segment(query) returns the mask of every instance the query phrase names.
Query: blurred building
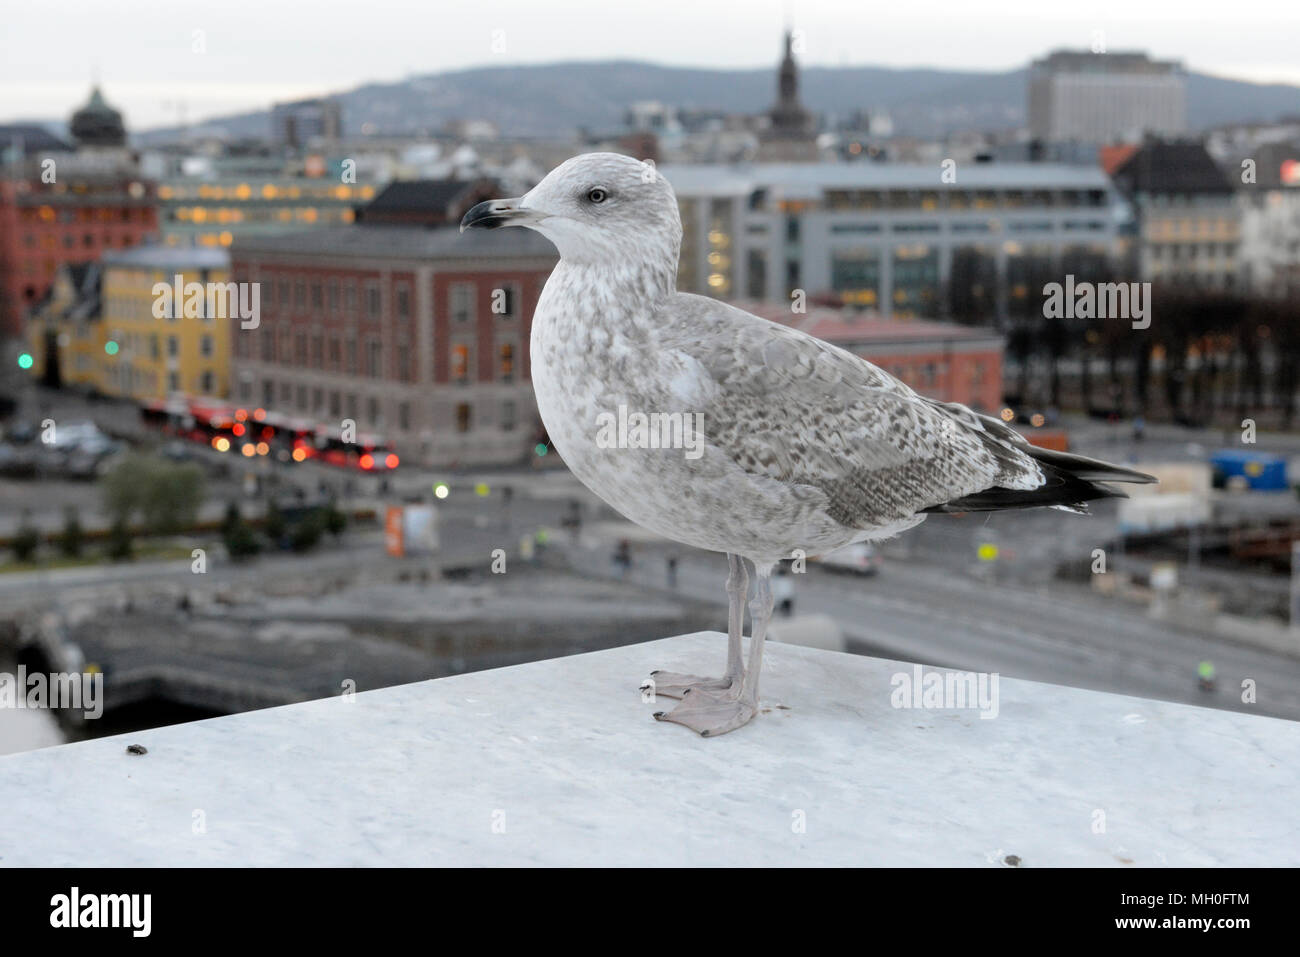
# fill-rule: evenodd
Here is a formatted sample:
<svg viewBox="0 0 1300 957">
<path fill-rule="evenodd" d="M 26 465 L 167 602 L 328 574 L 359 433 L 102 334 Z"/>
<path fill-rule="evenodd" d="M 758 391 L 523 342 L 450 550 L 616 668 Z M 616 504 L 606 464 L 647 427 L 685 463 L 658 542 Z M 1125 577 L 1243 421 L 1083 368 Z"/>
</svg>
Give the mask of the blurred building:
<svg viewBox="0 0 1300 957">
<path fill-rule="evenodd" d="M 73 144 L 55 135 L 41 125 L 28 123 L 0 124 L 0 162 L 6 166 L 17 165 L 23 161 L 34 157 L 49 156 L 74 152 L 75 148 Z"/>
<path fill-rule="evenodd" d="M 54 152 L 58 142 L 45 141 L 34 151 L 20 136 L 18 145 L 11 140 L 7 162 L 0 173 L 0 334 L 13 337 L 22 336 L 28 310 L 46 296 L 61 264 L 94 261 L 104 250 L 128 248 L 158 233 L 157 201 L 153 185 L 142 176 L 131 155 L 124 147 L 124 129 L 120 114 L 107 105 L 97 87 L 86 105 L 73 114 L 70 126 L 78 144 L 74 152 Z"/>
<path fill-rule="evenodd" d="M 64 263 L 57 268 L 54 280 L 46 294 L 32 309 L 26 331 L 29 354 L 33 357 L 32 376 L 53 389 L 67 386 L 97 392 L 104 339 L 100 320 L 102 305 L 102 272 L 98 262 Z"/>
<path fill-rule="evenodd" d="M 465 180 L 403 180 L 388 184 L 367 204 L 356 211 L 355 221 L 363 224 L 414 225 L 429 227 L 457 225 L 466 212 L 477 203 L 500 195 L 500 188 L 494 180 L 488 179 Z"/>
<path fill-rule="evenodd" d="M 1237 188 L 1237 198 L 1242 212 L 1240 260 L 1242 282 L 1253 292 L 1269 295 L 1300 295 L 1300 138 L 1282 142 L 1263 143 L 1226 166 L 1225 173 L 1242 184 Z M 1244 161 L 1250 161 L 1252 175 L 1247 179 Z"/>
<path fill-rule="evenodd" d="M 335 100 L 314 98 L 294 102 L 275 104 L 271 112 L 272 137 L 276 144 L 293 148 L 302 148 L 316 141 L 337 141 L 342 136 L 342 116 L 340 103 Z"/>
<path fill-rule="evenodd" d="M 326 228 L 351 223 L 355 215 L 354 207 L 375 197 L 377 191 L 375 185 L 342 183 L 340 176 L 261 175 L 225 175 L 209 178 L 177 175 L 159 183 L 158 194 L 163 240 L 170 246 L 230 247 L 237 238 L 293 233 L 312 228 Z"/>
<path fill-rule="evenodd" d="M 758 157 L 761 162 L 816 162 L 819 154 L 815 138 L 817 133 L 815 118 L 802 106 L 798 91 L 798 72 L 793 53 L 793 34 L 787 31 L 784 38 L 785 48 L 784 56 L 778 71 L 777 99 L 768 114 L 769 123 L 761 133 Z"/>
<path fill-rule="evenodd" d="M 1097 144 L 1138 140 L 1148 133 L 1166 136 L 1181 135 L 1186 129 L 1185 71 L 1177 61 L 1155 61 L 1139 52 L 1097 53 L 1059 50 L 1031 64 L 1028 79 L 1028 114 L 1030 133 L 1036 138 L 1047 142 L 1074 141 Z"/>
<path fill-rule="evenodd" d="M 262 318 L 258 330 L 233 329 L 234 395 L 236 400 L 338 427 L 345 418 L 395 444 L 404 461 L 429 465 L 477 465 L 520 462 L 536 442 L 538 420 L 530 382 L 527 353 L 532 316 L 542 288 L 557 258 L 551 243 L 529 230 L 460 233 L 454 228 L 432 229 L 387 225 L 358 225 L 293 235 L 240 240 L 233 250 L 233 271 L 237 280 L 262 284 Z"/>
<path fill-rule="evenodd" d="M 1242 212 L 1236 198 L 1236 187 L 1199 142 L 1149 140 L 1122 161 L 1111 175 L 1130 202 L 1135 214 L 1134 244 L 1130 254 L 1132 265 L 1143 280 L 1225 289 L 1237 288 L 1240 280 L 1240 245 L 1242 237 Z"/>
<path fill-rule="evenodd" d="M 126 147 L 126 131 L 122 114 L 107 103 L 97 84 L 92 90 L 90 100 L 71 116 L 69 130 L 79 147 L 116 149 Z"/>
<path fill-rule="evenodd" d="M 105 395 L 142 400 L 184 396 L 225 397 L 229 390 L 229 323 L 239 320 L 205 314 L 185 316 L 184 301 L 173 296 L 164 311 L 156 306 L 155 284 L 197 283 L 205 285 L 229 281 L 229 256 L 227 251 L 147 245 L 125 251 L 104 253 L 99 263 L 65 268 L 51 295 L 33 313 L 27 336 L 36 363 L 33 372 L 48 381 L 51 362 L 59 369 L 61 383 Z"/>
<path fill-rule="evenodd" d="M 669 166 L 662 170 L 677 192 L 684 230 L 678 287 L 724 299 L 788 300 L 799 289 L 810 298 L 878 310 L 883 317 L 952 316 L 985 324 L 1018 312 L 1039 312 L 1043 271 L 1060 271 L 1064 263 L 1104 262 L 1113 254 L 1117 231 L 1117 194 L 1099 168 L 1050 164 L 967 164 L 954 168 L 955 182 L 942 183 L 938 166 L 865 163 L 819 163 L 721 167 L 705 165 Z"/>
<path fill-rule="evenodd" d="M 959 402 L 989 414 L 1002 406 L 1003 338 L 994 331 L 961 325 L 920 320 L 902 322 L 885 319 L 876 314 L 813 306 L 803 314 L 794 314 L 788 303 L 742 301 L 736 304 L 757 315 L 800 330 L 871 361 L 926 396 L 944 401 Z"/>
</svg>

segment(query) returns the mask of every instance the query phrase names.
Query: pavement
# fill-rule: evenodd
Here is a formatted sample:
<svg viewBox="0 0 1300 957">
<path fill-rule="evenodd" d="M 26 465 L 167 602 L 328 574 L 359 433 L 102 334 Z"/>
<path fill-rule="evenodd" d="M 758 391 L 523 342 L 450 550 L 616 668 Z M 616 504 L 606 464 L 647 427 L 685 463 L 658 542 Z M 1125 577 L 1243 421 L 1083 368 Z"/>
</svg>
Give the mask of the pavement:
<svg viewBox="0 0 1300 957">
<path fill-rule="evenodd" d="M 1117 867 L 1296 866 L 1294 795 L 1300 783 L 1300 728 L 1291 722 L 1003 678 L 973 707 L 955 697 L 931 700 L 905 693 L 908 682 L 929 675 L 910 663 L 773 644 L 766 650 L 758 716 L 743 728 L 709 740 L 651 715 L 671 703 L 640 694 L 638 683 L 655 668 L 697 672 L 720 660 L 723 634 L 703 633 L 144 731 L 0 758 L 0 805 L 6 809 L 0 866 L 816 866 Z"/>
</svg>

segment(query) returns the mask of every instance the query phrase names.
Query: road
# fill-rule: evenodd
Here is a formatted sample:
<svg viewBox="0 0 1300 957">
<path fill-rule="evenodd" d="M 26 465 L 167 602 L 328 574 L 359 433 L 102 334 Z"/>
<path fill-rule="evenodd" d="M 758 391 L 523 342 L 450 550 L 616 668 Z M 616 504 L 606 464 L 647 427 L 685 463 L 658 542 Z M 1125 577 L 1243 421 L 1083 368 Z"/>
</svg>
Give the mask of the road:
<svg viewBox="0 0 1300 957">
<path fill-rule="evenodd" d="M 994 671 L 1007 676 L 1300 720 L 1300 660 L 1170 627 L 1123 602 L 1065 583 L 1027 587 L 988 583 L 926 562 L 886 560 L 882 573 L 871 578 L 833 572 L 810 562 L 805 575 L 796 576 L 796 614 L 823 613 L 835 619 L 844 630 L 853 651 L 962 670 Z M 725 560 L 720 556 L 664 545 L 639 544 L 633 549 L 638 564 L 632 573 L 656 588 L 666 588 L 665 558 L 670 552 L 678 556 L 678 590 L 692 597 L 714 601 L 725 616 Z M 1214 662 L 1218 673 L 1218 691 L 1205 694 L 1196 685 L 1196 666 L 1203 658 Z M 608 548 L 589 551 L 588 568 L 611 574 Z M 1247 705 L 1240 701 L 1242 679 L 1256 682 L 1258 703 Z M 719 647 L 719 666 L 725 650 Z"/>
<path fill-rule="evenodd" d="M 798 581 L 797 612 L 825 612 L 841 623 L 855 650 L 965 670 L 983 670 L 1049 682 L 1300 719 L 1300 659 L 1223 641 L 1149 618 L 1143 610 L 1053 577 L 1059 563 L 1088 556 L 1114 534 L 1112 506 L 1103 503 L 1092 519 L 1046 511 L 964 518 L 937 516 L 885 548 L 886 566 L 879 578 L 863 579 L 835 574 L 813 565 Z M 451 476 L 452 494 L 441 502 L 444 550 L 460 561 L 489 561 L 492 548 L 511 548 L 541 525 L 556 528 L 570 498 L 584 503 L 587 524 L 604 510 L 566 474 L 485 472 L 493 489 L 486 499 L 473 493 L 476 475 Z M 1144 442 L 1134 442 L 1127 427 L 1072 421 L 1072 437 L 1078 450 L 1119 461 L 1193 460 L 1224 444 L 1223 433 L 1151 426 Z M 358 567 L 385 562 L 376 536 L 353 533 L 350 541 L 309 556 L 267 557 L 249 566 L 213 567 L 204 584 L 257 582 L 278 575 L 356 574 Z M 184 562 L 164 570 L 143 566 L 106 566 L 71 575 L 0 576 L 0 602 L 22 594 L 66 601 L 73 589 L 162 580 L 194 581 Z M 714 602 L 725 612 L 722 557 L 673 547 L 679 558 L 679 588 L 691 596 Z M 991 537 L 1003 551 L 996 585 L 974 576 L 976 544 Z M 393 478 L 391 499 L 428 491 L 439 472 L 402 468 Z M 638 546 L 639 572 L 650 587 L 664 587 L 663 559 L 669 546 Z M 1196 689 L 1196 664 L 1204 658 L 1215 662 L 1220 690 L 1209 695 Z M 593 573 L 608 574 L 611 542 L 597 542 L 582 561 Z M 1288 454 L 1300 451 L 1300 438 L 1261 436 L 1257 448 Z M 1241 681 L 1257 682 L 1257 704 L 1241 703 Z M 507 510 L 500 491 L 507 483 L 517 491 Z M 316 482 L 315 471 L 303 470 L 293 475 Z M 375 495 L 373 479 L 358 492 Z M 0 502 L 8 512 L 18 502 L 6 498 Z M 59 488 L 60 497 L 78 492 Z"/>
</svg>

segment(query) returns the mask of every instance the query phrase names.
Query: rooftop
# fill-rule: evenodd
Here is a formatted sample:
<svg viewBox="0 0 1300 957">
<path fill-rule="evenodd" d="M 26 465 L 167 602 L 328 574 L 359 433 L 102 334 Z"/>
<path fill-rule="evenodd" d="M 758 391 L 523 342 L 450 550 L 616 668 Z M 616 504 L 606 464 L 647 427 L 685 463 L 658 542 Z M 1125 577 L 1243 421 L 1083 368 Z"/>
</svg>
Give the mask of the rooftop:
<svg viewBox="0 0 1300 957">
<path fill-rule="evenodd" d="M 452 677 L 101 739 L 0 758 L 0 799 L 9 833 L 32 838 L 6 842 L 0 862 L 9 866 L 382 865 L 1003 865 L 1013 854 L 1023 866 L 1116 866 L 1295 865 L 1294 792 L 1300 781 L 1300 726 L 1286 721 L 1010 679 L 999 681 L 996 718 L 974 711 L 892 707 L 896 675 L 914 675 L 909 664 L 772 643 L 765 654 L 763 713 L 747 727 L 713 740 L 654 721 L 637 685 L 654 668 L 694 671 L 721 666 L 725 636 L 702 633 Z"/>
<path fill-rule="evenodd" d="M 922 319 L 897 320 L 883 318 L 878 314 L 811 305 L 804 314 L 793 314 L 788 303 L 764 301 L 733 301 L 732 305 L 769 320 L 793 327 L 823 340 L 838 344 L 849 342 L 882 345 L 898 343 L 986 342 L 1001 345 L 1002 337 L 996 330 Z"/>
<path fill-rule="evenodd" d="M 100 256 L 104 266 L 134 266 L 148 268 L 207 269 L 228 269 L 230 265 L 230 254 L 226 249 L 192 246 L 167 246 L 159 244 L 143 244 L 129 249 L 106 251 Z"/>
<path fill-rule="evenodd" d="M 455 226 L 432 229 L 416 226 L 354 224 L 286 234 L 236 238 L 234 248 L 235 257 L 245 253 L 276 253 L 338 256 L 348 258 L 367 256 L 418 259 L 478 259 L 507 256 L 554 260 L 559 257 L 553 245 L 539 234 L 526 229 L 472 230 L 462 234 Z"/>
<path fill-rule="evenodd" d="M 957 171 L 957 182 L 951 186 L 940 184 L 937 166 L 925 164 L 857 162 L 852 163 L 827 162 L 786 164 L 768 163 L 731 165 L 701 164 L 666 165 L 660 169 L 679 196 L 747 195 L 757 189 L 779 187 L 798 189 L 1053 189 L 1110 189 L 1110 183 L 1104 172 L 1096 166 L 1044 163 L 962 163 Z"/>
<path fill-rule="evenodd" d="M 1143 51 L 1116 51 L 1097 53 L 1090 50 L 1077 50 L 1059 49 L 1051 52 L 1047 57 L 1033 61 L 1032 69 L 1049 69 L 1056 72 L 1122 74 L 1168 74 L 1180 72 L 1182 68 L 1181 62 L 1174 60 L 1156 61 Z"/>
<path fill-rule="evenodd" d="M 27 123 L 0 124 L 0 156 L 11 150 L 25 157 L 43 156 L 53 152 L 71 152 L 74 146 L 38 124 Z"/>
<path fill-rule="evenodd" d="M 452 180 L 431 180 L 424 179 L 394 181 L 385 186 L 366 207 L 367 211 L 415 210 L 422 211 L 443 212 L 465 194 L 478 185 L 482 181 Z"/>
<path fill-rule="evenodd" d="M 1234 184 L 1199 142 L 1178 140 L 1150 140 L 1117 166 L 1112 174 L 1117 185 L 1129 193 L 1174 194 L 1217 194 L 1228 195 L 1234 192 Z"/>
</svg>

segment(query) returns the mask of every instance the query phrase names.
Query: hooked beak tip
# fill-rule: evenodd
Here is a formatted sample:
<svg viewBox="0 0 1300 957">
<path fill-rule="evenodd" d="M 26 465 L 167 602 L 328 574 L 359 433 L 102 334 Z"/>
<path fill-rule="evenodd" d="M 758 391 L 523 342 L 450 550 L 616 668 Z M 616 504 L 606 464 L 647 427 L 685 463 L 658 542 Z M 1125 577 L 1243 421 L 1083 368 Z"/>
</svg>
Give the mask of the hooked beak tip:
<svg viewBox="0 0 1300 957">
<path fill-rule="evenodd" d="M 473 228 L 494 229 L 503 226 L 516 224 L 523 219 L 523 212 L 518 208 L 518 199 L 506 199 L 502 200 L 490 200 L 479 203 L 466 212 L 460 224 L 460 232 Z"/>
</svg>

